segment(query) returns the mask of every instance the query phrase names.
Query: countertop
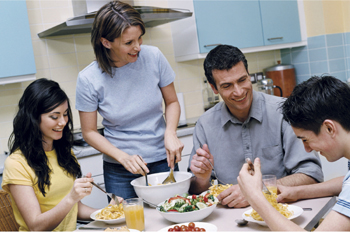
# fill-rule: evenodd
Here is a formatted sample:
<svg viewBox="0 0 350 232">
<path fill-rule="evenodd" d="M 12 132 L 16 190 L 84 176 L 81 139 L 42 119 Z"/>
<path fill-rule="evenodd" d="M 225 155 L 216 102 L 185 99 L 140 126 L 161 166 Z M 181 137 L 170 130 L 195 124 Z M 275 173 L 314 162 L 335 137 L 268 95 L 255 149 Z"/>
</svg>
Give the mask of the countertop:
<svg viewBox="0 0 350 232">
<path fill-rule="evenodd" d="M 81 158 L 97 154 L 101 153 L 99 151 L 90 146 L 85 146 L 87 147 L 81 146 L 74 146 L 73 149 L 74 154 L 75 154 L 78 159 Z M 188 136 L 193 134 L 194 127 L 196 122 L 198 118 L 192 118 L 186 120 L 188 125 L 180 127 L 177 130 L 177 135 L 180 139 L 180 137 Z"/>
</svg>

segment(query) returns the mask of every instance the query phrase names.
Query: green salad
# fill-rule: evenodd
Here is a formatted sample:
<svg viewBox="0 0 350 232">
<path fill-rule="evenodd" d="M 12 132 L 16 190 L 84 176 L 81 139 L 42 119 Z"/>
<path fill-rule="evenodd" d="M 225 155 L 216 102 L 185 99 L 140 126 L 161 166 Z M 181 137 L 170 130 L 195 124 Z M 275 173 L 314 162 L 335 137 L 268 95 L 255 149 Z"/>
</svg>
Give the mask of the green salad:
<svg viewBox="0 0 350 232">
<path fill-rule="evenodd" d="M 208 192 L 209 193 L 207 193 L 203 195 L 189 195 L 187 194 L 184 196 L 177 195 L 166 200 L 159 208 L 160 211 L 165 212 L 189 212 L 198 210 L 206 208 L 218 203 L 218 201 L 213 195 Z"/>
</svg>

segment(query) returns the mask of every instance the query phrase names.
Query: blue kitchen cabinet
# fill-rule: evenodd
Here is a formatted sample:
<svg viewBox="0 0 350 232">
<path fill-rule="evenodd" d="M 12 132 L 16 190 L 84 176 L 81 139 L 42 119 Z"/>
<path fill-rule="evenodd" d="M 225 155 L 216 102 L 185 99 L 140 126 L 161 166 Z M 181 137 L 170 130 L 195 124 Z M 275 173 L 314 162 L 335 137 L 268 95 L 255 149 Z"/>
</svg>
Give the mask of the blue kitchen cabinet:
<svg viewBox="0 0 350 232">
<path fill-rule="evenodd" d="M 307 45 L 307 38 L 305 22 L 303 1 L 294 0 L 205 0 L 193 0 L 191 1 L 169 1 L 169 7 L 187 9 L 194 12 L 192 17 L 173 22 L 171 24 L 175 58 L 177 62 L 205 58 L 208 52 L 219 44 L 227 44 L 235 46 L 241 49 L 243 53 L 258 52 L 303 46 Z"/>
<path fill-rule="evenodd" d="M 301 34 L 300 29 L 299 14 L 298 9 L 297 0 L 280 1 L 274 1 L 260 0 L 261 18 L 263 31 L 264 43 L 265 46 L 269 45 L 298 42 L 301 41 Z"/>
<path fill-rule="evenodd" d="M 194 6 L 199 44 L 200 53 L 207 53 L 218 44 L 231 44 L 241 48 L 260 46 L 264 45 L 262 24 L 261 23 L 259 0 L 251 1 L 212 1 L 194 0 Z"/>
<path fill-rule="evenodd" d="M 2 0 L 0 3 L 0 29 L 1 33 L 0 40 L 0 84 L 2 80 L 10 78 L 13 82 L 17 82 L 16 78 L 23 80 L 21 77 L 25 76 L 35 77 L 36 70 L 33 50 L 26 4 L 26 0 Z"/>
</svg>

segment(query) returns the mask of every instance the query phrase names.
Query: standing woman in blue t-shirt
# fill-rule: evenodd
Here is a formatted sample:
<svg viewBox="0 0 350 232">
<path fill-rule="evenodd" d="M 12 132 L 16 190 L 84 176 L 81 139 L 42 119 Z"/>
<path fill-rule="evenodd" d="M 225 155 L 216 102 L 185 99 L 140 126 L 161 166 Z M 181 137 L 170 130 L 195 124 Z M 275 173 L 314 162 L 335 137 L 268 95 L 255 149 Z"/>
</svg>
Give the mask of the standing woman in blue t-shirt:
<svg viewBox="0 0 350 232">
<path fill-rule="evenodd" d="M 183 144 L 177 137 L 176 131 L 180 114 L 180 108 L 174 86 L 175 73 L 163 55 L 157 47 L 142 45 L 142 37 L 145 32 L 145 27 L 140 15 L 134 8 L 127 4 L 119 1 L 113 1 L 103 6 L 96 14 L 92 29 L 91 42 L 97 59 L 79 73 L 76 92 L 76 107 L 79 111 L 82 131 L 84 139 L 93 147 L 103 153 L 104 165 L 104 175 L 106 190 L 124 198 L 137 197 L 130 182 L 145 172 L 152 173 L 169 171 L 169 167 L 178 170 L 178 166 L 173 163 L 180 161 Z M 97 124 L 98 116 L 97 112 L 103 117 L 102 124 L 105 128 L 103 137 L 97 131 Z M 165 117 L 164 119 L 162 103 L 164 99 L 165 106 Z"/>
</svg>

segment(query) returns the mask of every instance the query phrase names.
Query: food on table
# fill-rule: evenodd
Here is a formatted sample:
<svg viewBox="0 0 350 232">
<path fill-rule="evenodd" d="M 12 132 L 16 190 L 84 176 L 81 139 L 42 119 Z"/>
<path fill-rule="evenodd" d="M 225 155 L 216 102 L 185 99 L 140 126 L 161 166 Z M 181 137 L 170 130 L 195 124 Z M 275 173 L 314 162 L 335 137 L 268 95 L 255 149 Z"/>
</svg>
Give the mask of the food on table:
<svg viewBox="0 0 350 232">
<path fill-rule="evenodd" d="M 119 204 L 119 206 L 117 205 L 109 205 L 103 209 L 96 215 L 96 219 L 105 220 L 109 220 L 116 219 L 124 217 L 124 212 L 122 204 Z"/>
<path fill-rule="evenodd" d="M 231 186 L 233 185 L 231 184 L 222 185 L 224 184 L 219 184 L 217 185 L 213 185 L 209 187 L 210 193 L 211 194 L 215 196 L 216 197 L 222 192 L 227 189 Z"/>
<path fill-rule="evenodd" d="M 264 192 L 265 197 L 273 207 L 285 217 L 288 218 L 293 215 L 294 212 L 288 210 L 288 205 L 286 204 L 277 203 L 277 199 L 276 201 L 277 195 L 273 192 L 272 191 L 270 196 L 270 194 L 265 194 Z M 263 220 L 259 214 L 253 209 L 251 213 L 249 214 L 245 214 L 246 216 L 250 216 L 254 219 L 258 221 L 263 221 Z"/>
<path fill-rule="evenodd" d="M 108 228 L 103 231 L 129 231 L 129 229 L 125 226 L 121 227 L 115 228 Z"/>
<path fill-rule="evenodd" d="M 200 228 L 195 226 L 195 223 L 191 222 L 186 226 L 187 225 L 180 225 L 182 226 L 176 225 L 173 227 L 168 229 L 169 232 L 172 231 L 207 231 L 203 228 Z"/>
<path fill-rule="evenodd" d="M 218 201 L 212 194 L 208 193 L 204 194 L 206 195 L 187 195 L 187 193 L 184 197 L 179 195 L 172 197 L 165 201 L 160 207 L 160 211 L 165 212 L 178 212 L 182 213 L 185 212 L 189 212 L 203 209 L 211 206 L 218 203 Z"/>
</svg>

